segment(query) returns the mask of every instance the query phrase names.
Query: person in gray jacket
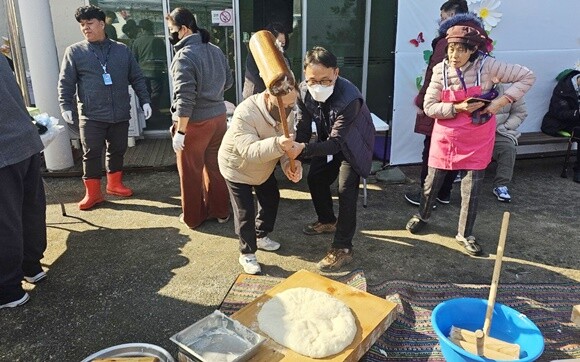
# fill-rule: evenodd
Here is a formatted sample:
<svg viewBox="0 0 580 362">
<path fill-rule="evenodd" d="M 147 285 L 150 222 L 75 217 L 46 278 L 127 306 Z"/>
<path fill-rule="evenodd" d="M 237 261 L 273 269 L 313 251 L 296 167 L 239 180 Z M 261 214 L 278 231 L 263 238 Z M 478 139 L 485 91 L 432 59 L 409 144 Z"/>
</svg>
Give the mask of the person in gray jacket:
<svg viewBox="0 0 580 362">
<path fill-rule="evenodd" d="M 171 74 L 173 82 L 173 98 L 171 108 L 174 123 L 171 129 L 173 136 L 173 147 L 176 154 L 180 182 L 182 210 L 180 221 L 193 229 L 209 219 L 216 219 L 221 223 L 227 222 L 230 214 L 227 186 L 219 170 L 217 158 L 219 148 L 227 127 L 226 118 L 226 107 L 224 101 L 224 92 L 233 85 L 233 77 L 227 60 L 220 48 L 210 43 L 210 36 L 208 30 L 198 27 L 193 13 L 186 8 L 175 8 L 166 18 L 171 36 L 170 40 L 176 52 L 171 65 Z"/>
<path fill-rule="evenodd" d="M 516 147 L 521 133 L 517 129 L 527 116 L 527 112 L 524 99 L 521 98 L 516 101 L 507 105 L 498 111 L 496 115 L 496 132 L 493 153 L 493 158 L 497 163 L 496 174 L 494 178 L 492 191 L 499 201 L 504 202 L 511 202 L 511 197 L 508 187 L 511 182 L 516 158 Z M 499 98 L 504 94 L 504 85 L 499 82 L 496 86 Z"/>
<path fill-rule="evenodd" d="M 104 200 L 101 190 L 102 162 L 102 151 L 106 143 L 107 194 L 128 197 L 134 192 L 122 184 L 123 159 L 127 148 L 128 131 L 130 116 L 130 97 L 128 89 L 129 85 L 134 89 L 142 106 L 146 120 L 151 116 L 150 97 L 147 91 L 145 79 L 137 62 L 128 47 L 107 37 L 105 31 L 105 13 L 98 7 L 91 5 L 79 7 L 74 15 L 80 25 L 80 29 L 85 39 L 68 47 L 65 52 L 61 67 L 58 88 L 60 106 L 63 118 L 68 123 L 73 123 L 72 112 L 76 93 L 78 107 L 80 136 L 83 148 L 83 180 L 86 191 L 85 196 L 78 204 L 80 210 L 87 210 Z"/>
<path fill-rule="evenodd" d="M 0 218 L 0 309 L 16 307 L 27 302 L 30 297 L 22 288 L 22 279 L 34 283 L 47 277 L 40 263 L 47 245 L 46 234 L 46 203 L 43 183 L 40 172 L 42 161 L 40 153 L 44 148 L 38 133 L 38 129 L 32 123 L 14 75 L 5 57 L 0 56 Z"/>
</svg>

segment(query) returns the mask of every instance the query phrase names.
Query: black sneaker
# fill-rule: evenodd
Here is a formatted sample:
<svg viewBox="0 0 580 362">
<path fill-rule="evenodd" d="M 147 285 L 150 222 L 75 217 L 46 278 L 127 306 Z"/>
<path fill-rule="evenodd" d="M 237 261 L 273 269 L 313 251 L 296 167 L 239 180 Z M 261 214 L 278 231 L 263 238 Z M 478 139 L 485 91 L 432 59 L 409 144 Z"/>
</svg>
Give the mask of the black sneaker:
<svg viewBox="0 0 580 362">
<path fill-rule="evenodd" d="M 406 225 L 406 228 L 410 233 L 415 234 L 419 232 L 427 223 L 424 221 L 420 219 L 419 215 L 414 215 L 408 222 Z"/>
<path fill-rule="evenodd" d="M 29 294 L 21 290 L 19 294 L 15 296 L 12 296 L 0 297 L 0 309 L 7 308 L 12 308 L 20 306 L 24 304 L 29 301 L 30 297 Z"/>
<path fill-rule="evenodd" d="M 449 204 L 450 202 L 450 195 L 449 195 L 445 197 L 438 196 L 436 199 L 436 201 L 442 204 Z"/>
<path fill-rule="evenodd" d="M 420 204 L 421 197 L 421 193 L 406 193 L 404 196 L 407 202 L 408 202 L 413 205 L 419 206 Z"/>
<path fill-rule="evenodd" d="M 421 195 L 420 191 L 419 193 L 415 193 L 411 194 L 408 193 L 404 195 L 406 201 L 413 205 L 420 206 Z M 436 209 L 436 205 L 434 203 L 433 208 L 434 209 Z"/>
</svg>

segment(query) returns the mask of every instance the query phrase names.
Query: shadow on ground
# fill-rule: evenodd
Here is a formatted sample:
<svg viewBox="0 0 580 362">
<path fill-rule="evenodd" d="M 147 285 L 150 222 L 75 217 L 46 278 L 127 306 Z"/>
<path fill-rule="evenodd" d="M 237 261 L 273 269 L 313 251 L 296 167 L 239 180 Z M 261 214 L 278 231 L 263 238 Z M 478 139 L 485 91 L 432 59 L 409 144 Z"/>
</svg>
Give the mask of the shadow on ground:
<svg viewBox="0 0 580 362">
<path fill-rule="evenodd" d="M 24 283 L 33 298 L 25 307 L 0 311 L 0 361 L 78 361 L 103 348 L 127 342 L 153 343 L 166 349 L 176 357 L 177 350 L 168 338 L 217 308 L 242 268 L 237 264 L 238 246 L 232 221 L 222 225 L 210 220 L 194 231 L 177 222 L 180 206 L 177 172 L 127 173 L 126 182 L 135 189 L 135 196 L 128 199 L 107 196 L 107 202 L 88 212 L 79 212 L 75 205 L 83 195 L 82 181 L 75 178 L 49 178 L 48 234 L 49 245 L 43 262 L 50 276 L 37 286 Z M 389 280 L 404 280 L 459 283 L 490 283 L 501 219 L 504 211 L 511 211 L 511 218 L 501 283 L 545 283 L 580 282 L 578 236 L 580 185 L 559 177 L 562 158 L 518 160 L 513 183 L 510 188 L 513 200 L 510 204 L 499 203 L 491 192 L 494 164 L 486 177 L 474 233 L 484 248 L 484 256 L 475 258 L 466 255 L 454 240 L 459 212 L 459 186 L 455 187 L 450 205 L 438 207 L 423 235 L 412 235 L 404 230 L 405 223 L 417 209 L 404 201 L 403 194 L 417 190 L 419 166 L 401 167 L 408 179 L 405 184 L 389 185 L 374 182 L 369 185 L 368 208 L 358 208 L 358 227 L 354 242 L 355 260 L 348 268 L 324 275 L 334 278 L 356 268 L 362 268 L 370 285 Z M 315 219 L 305 180 L 294 185 L 278 172 L 282 196 L 276 229 L 270 236 L 283 244 L 277 253 L 257 252 L 265 274 L 284 278 L 300 269 L 316 271 L 315 265 L 330 245 L 331 235 L 307 236 L 301 233 L 302 227 Z M 61 216 L 59 201 L 65 202 L 68 217 Z"/>
</svg>

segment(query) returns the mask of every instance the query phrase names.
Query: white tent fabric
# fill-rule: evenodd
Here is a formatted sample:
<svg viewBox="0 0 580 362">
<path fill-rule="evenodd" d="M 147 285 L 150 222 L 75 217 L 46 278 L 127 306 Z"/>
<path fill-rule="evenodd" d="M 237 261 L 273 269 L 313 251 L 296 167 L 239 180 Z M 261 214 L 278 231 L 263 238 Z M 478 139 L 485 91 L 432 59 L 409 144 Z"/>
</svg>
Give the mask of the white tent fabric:
<svg viewBox="0 0 580 362">
<path fill-rule="evenodd" d="M 501 14 L 501 21 L 490 31 L 490 36 L 495 42 L 495 48 L 492 55 L 503 61 L 525 65 L 536 74 L 537 80 L 533 88 L 527 93 L 525 98 L 529 115 L 519 129 L 523 132 L 531 132 L 540 131 L 542 118 L 547 110 L 549 101 L 556 82 L 555 78 L 563 69 L 580 67 L 580 33 L 578 29 L 577 15 L 580 10 L 580 2 L 576 0 L 562 0 L 547 3 L 541 0 L 468 0 L 471 10 L 490 3 L 500 3 L 495 10 Z M 391 164 L 396 165 L 420 162 L 424 136 L 413 133 L 416 111 L 413 101 L 418 91 L 416 83 L 417 78 L 424 75 L 426 64 L 423 52 L 431 50 L 431 42 L 437 35 L 439 9 L 443 1 L 407 0 L 399 1 L 396 42 L 394 101 L 392 120 Z M 528 147 L 524 153 L 537 152 L 533 147 Z M 418 37 L 419 33 L 423 34 L 424 42 Z"/>
</svg>

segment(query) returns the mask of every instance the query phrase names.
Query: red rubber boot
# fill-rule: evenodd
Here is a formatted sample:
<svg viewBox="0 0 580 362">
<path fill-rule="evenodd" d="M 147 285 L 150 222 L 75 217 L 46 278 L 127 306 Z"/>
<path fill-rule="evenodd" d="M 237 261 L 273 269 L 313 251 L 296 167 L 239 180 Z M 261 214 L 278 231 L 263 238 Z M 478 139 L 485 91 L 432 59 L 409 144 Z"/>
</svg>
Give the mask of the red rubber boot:
<svg viewBox="0 0 580 362">
<path fill-rule="evenodd" d="M 106 189 L 107 193 L 113 195 L 117 196 L 128 197 L 132 195 L 133 191 L 122 184 L 122 171 L 118 171 L 116 172 L 107 174 L 107 185 Z"/>
<path fill-rule="evenodd" d="M 87 210 L 91 208 L 95 205 L 104 201 L 104 198 L 101 192 L 101 179 L 85 179 L 83 181 L 85 186 L 86 192 L 85 196 L 78 204 L 79 210 Z"/>
</svg>

